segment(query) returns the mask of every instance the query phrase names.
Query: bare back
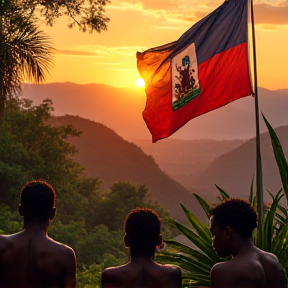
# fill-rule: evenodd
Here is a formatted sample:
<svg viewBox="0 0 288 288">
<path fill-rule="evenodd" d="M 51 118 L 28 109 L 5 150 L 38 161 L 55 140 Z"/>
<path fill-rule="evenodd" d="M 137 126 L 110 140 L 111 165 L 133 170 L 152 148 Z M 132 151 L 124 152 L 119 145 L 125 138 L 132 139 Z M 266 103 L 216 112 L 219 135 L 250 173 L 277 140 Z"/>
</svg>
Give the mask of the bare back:
<svg viewBox="0 0 288 288">
<path fill-rule="evenodd" d="M 287 283 L 285 273 L 277 258 L 273 254 L 265 252 L 254 247 L 253 250 L 246 254 L 242 255 L 237 255 L 231 260 L 227 262 L 217 264 L 212 268 L 211 275 L 211 287 L 214 288 L 286 288 Z"/>
<path fill-rule="evenodd" d="M 0 236 L 0 287 L 7 288 L 56 288 L 61 287 L 70 288 L 74 288 L 76 285 L 75 275 L 76 271 L 76 263 L 74 251 L 70 248 L 64 245 L 54 241 L 46 235 L 32 235 L 23 231 L 18 233 L 7 236 Z"/>
<path fill-rule="evenodd" d="M 181 276 L 181 270 L 176 267 L 165 265 L 160 265 L 152 261 L 148 263 L 129 263 L 123 266 L 113 268 L 109 268 L 105 270 L 102 274 L 102 288 L 181 288 L 182 281 Z"/>
</svg>

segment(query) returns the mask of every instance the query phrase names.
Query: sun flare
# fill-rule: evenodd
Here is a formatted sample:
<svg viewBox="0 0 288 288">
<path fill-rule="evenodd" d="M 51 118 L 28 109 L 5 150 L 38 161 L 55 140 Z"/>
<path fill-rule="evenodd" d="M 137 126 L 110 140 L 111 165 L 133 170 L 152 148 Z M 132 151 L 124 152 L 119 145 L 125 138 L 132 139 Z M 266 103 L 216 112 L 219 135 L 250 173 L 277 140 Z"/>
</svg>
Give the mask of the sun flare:
<svg viewBox="0 0 288 288">
<path fill-rule="evenodd" d="M 141 88 L 145 86 L 145 81 L 141 78 L 140 78 L 136 80 L 136 86 Z"/>
</svg>

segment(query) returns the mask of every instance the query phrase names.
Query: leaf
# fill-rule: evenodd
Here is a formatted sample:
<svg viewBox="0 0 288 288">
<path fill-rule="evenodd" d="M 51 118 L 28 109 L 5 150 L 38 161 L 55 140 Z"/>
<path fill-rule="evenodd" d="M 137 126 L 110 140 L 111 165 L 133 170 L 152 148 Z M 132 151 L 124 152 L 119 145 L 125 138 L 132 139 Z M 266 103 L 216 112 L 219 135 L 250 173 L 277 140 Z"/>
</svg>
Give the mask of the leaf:
<svg viewBox="0 0 288 288">
<path fill-rule="evenodd" d="M 202 198 L 198 195 L 194 193 L 193 194 L 194 196 L 197 200 L 204 210 L 209 220 L 210 217 L 210 214 L 211 208 L 209 204 Z"/>
<path fill-rule="evenodd" d="M 205 275 L 205 276 L 208 280 L 209 278 L 211 267 L 204 265 L 200 262 L 198 262 L 191 258 L 184 255 L 172 253 L 165 252 L 163 253 L 157 253 L 155 259 L 155 261 L 162 263 L 173 263 L 173 265 L 175 265 L 179 266 L 183 269 L 187 270 L 193 273 L 194 274 L 194 278 L 199 274 Z"/>
<path fill-rule="evenodd" d="M 269 132 L 270 136 L 271 143 L 273 148 L 274 154 L 275 159 L 278 166 L 279 171 L 284 191 L 285 191 L 286 197 L 288 200 L 288 166 L 282 147 L 277 135 L 272 127 L 265 117 L 262 112 L 262 116 L 265 122 Z"/>
<path fill-rule="evenodd" d="M 275 213 L 280 199 L 285 195 L 280 193 L 282 193 L 282 189 L 281 188 L 275 197 L 276 198 L 272 198 L 273 201 L 272 202 L 264 220 L 264 225 L 263 234 L 264 234 L 262 238 L 263 240 L 263 249 L 268 252 L 271 252 L 272 250 L 272 242 L 274 231 L 274 221 Z M 268 191 L 270 195 L 272 194 Z"/>
<path fill-rule="evenodd" d="M 191 230 L 174 220 L 173 219 L 169 219 L 169 221 L 173 223 L 177 228 L 180 232 L 182 232 L 185 237 L 186 237 L 204 253 L 212 260 L 216 262 L 219 262 L 219 258 L 216 253 L 212 248 L 212 244 L 211 242 L 208 244 L 203 241 L 199 236 Z"/>
<path fill-rule="evenodd" d="M 177 250 L 181 253 L 184 253 L 190 255 L 190 256 L 195 258 L 197 262 L 198 261 L 201 262 L 211 267 L 217 262 L 213 261 L 203 253 L 191 247 L 181 243 L 174 240 L 168 240 L 164 242 L 170 245 L 168 246 Z M 219 260 L 220 262 L 220 259 Z"/>
<path fill-rule="evenodd" d="M 282 226 L 278 232 L 273 240 L 272 247 L 272 253 L 273 253 L 279 258 L 281 252 L 283 248 L 283 245 L 287 244 L 287 240 L 288 234 L 287 236 L 288 230 L 288 223 L 286 223 L 286 224 Z"/>
<path fill-rule="evenodd" d="M 195 214 L 190 211 L 187 209 L 180 203 L 181 206 L 186 216 L 191 224 L 197 232 L 199 236 L 203 238 L 203 242 L 204 240 L 207 244 L 212 242 L 211 234 L 209 228 L 199 221 Z"/>
<path fill-rule="evenodd" d="M 276 221 L 277 219 L 279 223 L 280 222 L 281 225 L 285 225 L 285 224 L 287 221 L 287 216 L 285 219 L 283 216 L 276 212 L 275 214 L 276 216 Z"/>
<path fill-rule="evenodd" d="M 215 184 L 213 185 L 219 190 L 221 194 L 224 199 L 230 199 L 231 198 L 225 191 Z"/>
</svg>

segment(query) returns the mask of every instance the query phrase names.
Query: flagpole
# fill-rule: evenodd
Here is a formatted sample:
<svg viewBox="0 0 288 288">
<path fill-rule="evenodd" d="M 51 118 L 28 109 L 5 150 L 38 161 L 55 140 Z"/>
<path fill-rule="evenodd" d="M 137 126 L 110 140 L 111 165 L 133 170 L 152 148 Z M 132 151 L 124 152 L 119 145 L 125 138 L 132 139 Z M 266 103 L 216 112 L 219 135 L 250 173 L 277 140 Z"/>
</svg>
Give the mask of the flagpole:
<svg viewBox="0 0 288 288">
<path fill-rule="evenodd" d="M 263 189 L 262 170 L 262 166 L 260 148 L 260 138 L 259 119 L 259 115 L 258 94 L 257 77 L 256 54 L 256 48 L 254 18 L 253 0 L 251 0 L 251 18 L 252 30 L 253 52 L 254 75 L 254 86 L 255 92 L 254 90 L 255 107 L 256 129 L 256 192 L 257 206 L 258 218 L 259 216 L 258 225 L 258 230 L 257 230 L 259 242 L 262 248 L 262 231 L 263 227 L 262 227 L 264 211 L 263 213 Z"/>
</svg>

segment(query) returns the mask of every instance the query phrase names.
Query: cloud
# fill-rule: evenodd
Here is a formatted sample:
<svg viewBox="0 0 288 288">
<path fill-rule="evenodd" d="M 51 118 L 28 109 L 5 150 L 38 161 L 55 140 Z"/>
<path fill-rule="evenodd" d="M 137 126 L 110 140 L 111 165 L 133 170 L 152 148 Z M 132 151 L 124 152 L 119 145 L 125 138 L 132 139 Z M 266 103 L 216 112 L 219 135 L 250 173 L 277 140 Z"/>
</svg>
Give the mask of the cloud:
<svg viewBox="0 0 288 288">
<path fill-rule="evenodd" d="M 78 55 L 93 56 L 93 59 L 98 58 L 96 59 L 101 59 L 98 63 L 94 60 L 93 64 L 100 64 L 109 65 L 106 63 L 112 63 L 106 60 L 111 60 L 111 57 L 118 56 L 124 57 L 128 56 L 135 55 L 137 51 L 143 51 L 147 49 L 147 47 L 133 46 L 116 46 L 110 47 L 106 46 L 82 45 L 77 45 L 76 48 L 76 52 L 79 54 L 72 54 L 60 53 L 58 54 L 71 55 Z M 113 62 L 113 65 L 119 65 L 115 62 Z M 57 50 L 60 51 L 67 51 L 65 50 Z M 96 51 L 98 52 L 93 52 Z"/>
<path fill-rule="evenodd" d="M 182 27 L 164 26 L 158 26 L 154 25 L 150 27 L 156 29 L 161 30 L 183 30 L 183 29 Z"/>
<path fill-rule="evenodd" d="M 78 56 L 97 56 L 97 53 L 89 51 L 83 51 L 67 50 L 55 50 L 55 53 L 61 55 Z"/>
<path fill-rule="evenodd" d="M 213 2 L 207 2 L 207 4 L 203 3 L 199 4 L 195 1 L 195 3 L 188 2 L 185 0 L 178 0 L 176 5 L 174 0 L 144 0 L 140 1 L 134 0 L 114 0 L 112 5 L 107 6 L 111 9 L 124 10 L 128 9 L 141 11 L 144 15 L 151 16 L 157 18 L 164 17 L 167 21 L 180 22 L 196 22 L 201 18 L 195 14 L 200 13 L 204 14 L 202 18 L 211 12 L 211 7 L 218 7 L 217 3 Z"/>
<path fill-rule="evenodd" d="M 137 69 L 135 68 L 109 68 L 106 70 L 120 71 L 128 71 L 126 72 L 130 71 L 134 71 Z"/>
<path fill-rule="evenodd" d="M 257 24 L 261 24 L 282 25 L 288 25 L 288 1 L 284 1 L 278 6 L 273 6 L 269 4 L 255 4 L 254 7 L 255 23 Z"/>
<path fill-rule="evenodd" d="M 97 65 L 112 66 L 116 66 L 123 65 L 121 63 L 117 62 L 118 63 L 103 62 L 93 62 L 91 63 Z"/>
<path fill-rule="evenodd" d="M 114 9 L 128 9 L 141 11 L 144 15 L 148 15 L 156 18 L 163 17 L 168 21 L 181 22 L 192 22 L 192 24 L 203 18 L 223 3 L 221 0 L 206 0 L 200 2 L 195 0 L 188 1 L 184 0 L 177 0 L 176 5 L 174 0 L 114 0 L 112 5 L 108 6 Z M 276 3 L 271 0 L 264 0 L 266 3 L 256 4 L 254 5 L 255 17 L 255 23 L 259 24 L 284 25 L 288 25 L 288 0 Z M 269 4 L 273 2 L 273 5 Z"/>
</svg>

